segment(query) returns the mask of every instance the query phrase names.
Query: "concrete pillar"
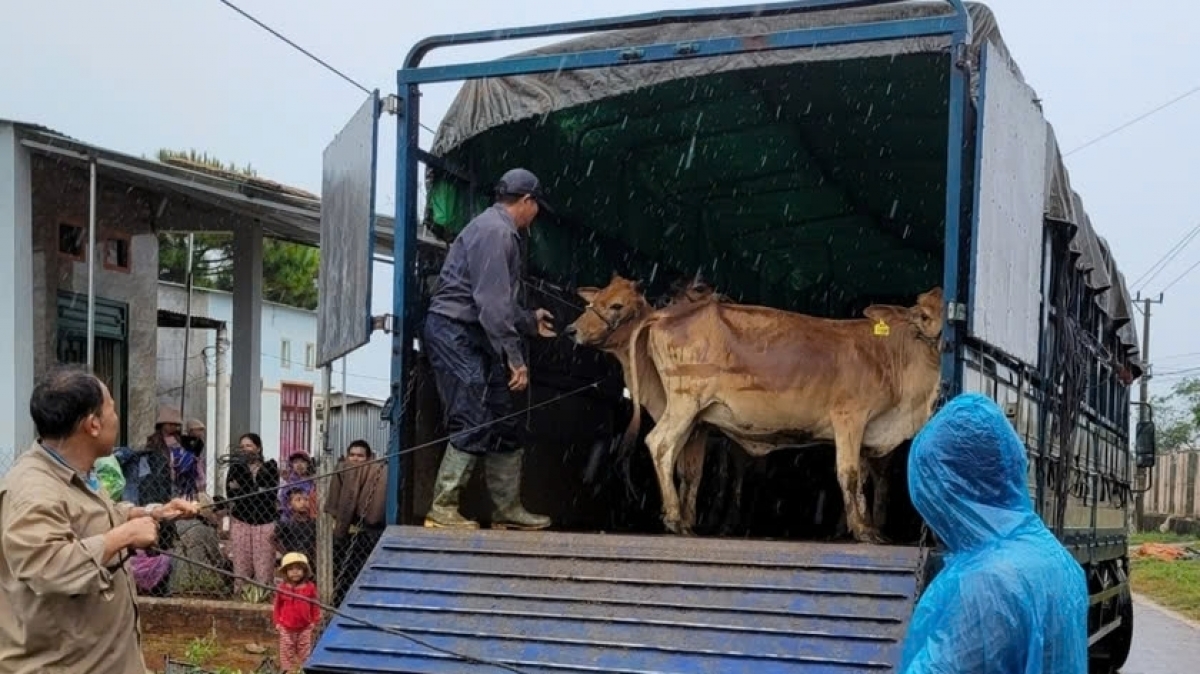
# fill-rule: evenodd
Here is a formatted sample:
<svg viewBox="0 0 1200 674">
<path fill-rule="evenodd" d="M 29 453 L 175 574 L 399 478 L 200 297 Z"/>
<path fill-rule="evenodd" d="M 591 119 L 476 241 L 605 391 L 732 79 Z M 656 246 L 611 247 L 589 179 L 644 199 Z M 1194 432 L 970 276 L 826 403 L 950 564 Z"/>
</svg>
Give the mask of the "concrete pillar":
<svg viewBox="0 0 1200 674">
<path fill-rule="evenodd" d="M 214 451 L 208 452 L 214 461 L 229 454 L 231 442 L 229 430 L 229 387 L 226 346 L 227 340 L 227 331 L 223 323 L 215 332 L 216 387 L 214 405 L 214 433 L 209 436 Z M 219 476 L 215 486 L 218 494 L 225 495 L 225 471 L 214 469 L 209 474 Z"/>
<path fill-rule="evenodd" d="M 0 122 L 0 325 L 8 326 L 0 331 L 0 474 L 6 472 L 18 455 L 33 442 L 35 433 L 28 409 L 34 378 L 34 331 L 32 303 L 33 266 L 32 261 L 32 204 L 31 161 L 27 149 L 22 146 L 14 125 Z"/>
<path fill-rule="evenodd" d="M 263 233 L 261 227 L 256 224 L 240 226 L 234 233 L 233 266 L 232 349 L 229 433 L 231 441 L 246 432 L 260 432 L 262 387 L 261 374 L 262 333 L 261 326 L 263 295 Z"/>
</svg>

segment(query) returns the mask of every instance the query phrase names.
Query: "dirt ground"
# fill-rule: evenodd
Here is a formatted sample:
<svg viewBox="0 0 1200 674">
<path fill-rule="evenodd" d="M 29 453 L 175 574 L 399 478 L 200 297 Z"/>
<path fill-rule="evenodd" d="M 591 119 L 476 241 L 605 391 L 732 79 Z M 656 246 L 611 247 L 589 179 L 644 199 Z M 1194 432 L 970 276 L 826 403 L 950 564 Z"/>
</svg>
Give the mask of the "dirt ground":
<svg viewBox="0 0 1200 674">
<path fill-rule="evenodd" d="M 163 672 L 167 656 L 179 663 L 194 663 L 205 671 L 254 673 L 268 656 L 277 665 L 277 636 L 271 628 L 269 607 L 248 605 L 240 603 L 181 599 L 152 599 L 140 598 L 138 603 L 142 613 L 143 653 L 146 666 L 154 672 Z M 247 645 L 257 645 L 265 648 L 265 652 L 249 652 Z M 268 668 L 260 671 L 275 671 Z"/>
<path fill-rule="evenodd" d="M 277 644 L 248 636 L 246 637 L 227 637 L 219 641 L 211 657 L 203 668 L 213 670 L 222 667 L 241 671 L 246 674 L 254 673 L 268 656 L 277 664 Z M 165 635 L 145 634 L 143 652 L 146 665 L 151 671 L 162 672 L 165 668 L 165 658 L 169 656 L 176 661 L 185 662 L 189 646 L 195 637 L 191 635 Z M 255 643 L 267 647 L 267 653 L 253 654 L 248 652 L 244 646 Z"/>
</svg>

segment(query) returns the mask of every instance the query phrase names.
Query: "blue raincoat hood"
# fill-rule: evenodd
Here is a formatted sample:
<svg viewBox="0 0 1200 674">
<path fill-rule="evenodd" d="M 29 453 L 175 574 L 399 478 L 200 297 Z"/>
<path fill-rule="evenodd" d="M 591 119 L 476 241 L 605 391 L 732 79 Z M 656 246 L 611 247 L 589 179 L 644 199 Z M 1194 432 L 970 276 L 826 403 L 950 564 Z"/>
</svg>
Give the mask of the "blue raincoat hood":
<svg viewBox="0 0 1200 674">
<path fill-rule="evenodd" d="M 908 464 L 909 490 L 914 504 L 947 549 L 945 564 L 922 594 L 911 621 L 898 671 L 902 674 L 956 673 L 963 674 L 1086 674 L 1088 592 L 1083 569 L 1035 514 L 1027 487 L 1028 464 L 1025 447 L 999 408 L 988 397 L 967 393 L 952 400 L 931 419 L 913 441 Z"/>
<path fill-rule="evenodd" d="M 952 400 L 928 422 L 912 443 L 908 468 L 909 489 L 914 506 L 951 553 L 968 550 L 1008 536 L 1037 516 L 1033 509 L 1027 485 L 1028 464 L 1023 444 L 1002 412 L 991 399 L 979 394 L 965 394 Z"/>
</svg>

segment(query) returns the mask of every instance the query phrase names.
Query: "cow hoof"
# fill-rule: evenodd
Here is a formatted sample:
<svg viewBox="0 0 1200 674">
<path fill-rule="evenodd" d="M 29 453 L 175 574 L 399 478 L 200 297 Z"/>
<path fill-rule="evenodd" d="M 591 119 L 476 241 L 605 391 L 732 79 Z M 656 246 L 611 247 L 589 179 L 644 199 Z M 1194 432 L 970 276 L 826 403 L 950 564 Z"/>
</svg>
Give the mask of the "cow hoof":
<svg viewBox="0 0 1200 674">
<path fill-rule="evenodd" d="M 690 531 L 683 525 L 681 520 L 664 517 L 663 521 L 665 529 L 668 533 L 679 535 L 689 535 Z"/>
</svg>

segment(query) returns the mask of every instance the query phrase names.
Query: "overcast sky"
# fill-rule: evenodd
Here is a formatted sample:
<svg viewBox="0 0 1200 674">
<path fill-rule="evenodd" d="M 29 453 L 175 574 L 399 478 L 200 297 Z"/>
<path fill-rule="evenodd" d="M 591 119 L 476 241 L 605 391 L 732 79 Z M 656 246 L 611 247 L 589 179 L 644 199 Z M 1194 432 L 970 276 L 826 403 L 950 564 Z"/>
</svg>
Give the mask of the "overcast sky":
<svg viewBox="0 0 1200 674">
<path fill-rule="evenodd" d="M 151 154 L 161 147 L 203 150 L 229 161 L 252 165 L 264 176 L 319 193 L 322 149 L 362 102 L 363 94 L 215 0 L 4 1 L 6 20 L 0 23 L 0 117 L 43 124 L 84 141 L 133 154 Z M 1194 0 L 1155 0 L 1149 3 L 1108 0 L 992 0 L 1001 31 L 1030 83 L 1037 89 L 1063 148 L 1068 151 L 1200 85 L 1199 3 Z M 1199 93 L 1067 158 L 1072 181 L 1131 284 L 1200 221 L 1200 97 Z M 330 1 L 242 0 L 239 5 L 367 86 L 393 92 L 396 69 L 412 44 L 427 35 L 648 11 L 652 9 L 725 5 L 731 2 L 618 0 L 590 3 L 542 0 L 403 2 L 391 0 Z M 1168 289 L 1164 306 L 1155 306 L 1152 353 L 1161 388 L 1193 368 L 1200 372 L 1200 344 L 1190 326 L 1200 324 L 1200 270 L 1199 266 Z M 386 118 L 380 146 L 380 212 L 393 211 L 394 124 Z M 1193 243 L 1149 283 L 1130 287 L 1154 295 L 1200 261 L 1200 243 Z M 429 64 L 490 58 L 528 48 L 536 42 L 435 51 Z M 425 87 L 422 118 L 434 128 L 457 89 L 453 85 Z M 375 393 L 384 390 L 377 366 L 354 358 L 350 376 Z M 381 277 L 377 268 L 377 310 L 389 311 L 390 279 Z M 386 346 L 378 337 L 366 359 L 386 358 Z"/>
</svg>

